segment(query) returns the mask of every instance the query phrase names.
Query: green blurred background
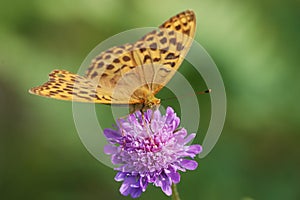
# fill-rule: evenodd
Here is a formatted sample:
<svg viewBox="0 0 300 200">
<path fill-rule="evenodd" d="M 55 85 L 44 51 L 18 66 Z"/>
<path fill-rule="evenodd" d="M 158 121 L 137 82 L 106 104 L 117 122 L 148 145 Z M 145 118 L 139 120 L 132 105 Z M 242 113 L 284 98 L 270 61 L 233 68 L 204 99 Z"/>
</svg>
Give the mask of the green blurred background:
<svg viewBox="0 0 300 200">
<path fill-rule="evenodd" d="M 140 27 L 157 26 L 170 17 L 186 9 L 193 9 L 197 16 L 197 29 L 196 40 L 204 46 L 216 63 L 224 79 L 228 101 L 228 109 L 226 123 L 221 137 L 213 151 L 204 159 L 198 159 L 200 165 L 196 171 L 182 174 L 182 181 L 178 186 L 183 200 L 192 199 L 219 200 L 274 199 L 300 199 L 300 150 L 299 97 L 300 7 L 300 2 L 296 0 L 282 1 L 278 0 L 248 1 L 229 0 L 225 1 L 213 0 L 207 1 L 184 0 L 147 1 L 133 0 L 122 1 L 104 0 L 76 0 L 44 1 L 40 0 L 16 1 L 0 0 L 0 162 L 0 199 L 60 199 L 64 200 L 131 199 L 120 195 L 118 191 L 120 184 L 112 180 L 116 172 L 100 163 L 90 155 L 82 144 L 76 132 L 73 120 L 71 103 L 41 98 L 28 94 L 28 88 L 38 85 L 47 80 L 47 74 L 52 70 L 58 68 L 76 72 L 86 55 L 99 43 L 109 37 L 125 30 Z M 169 199 L 158 189 L 150 186 L 140 199 Z M 207 121 L 210 116 L 200 116 Z M 205 102 L 202 107 L 210 107 Z"/>
</svg>

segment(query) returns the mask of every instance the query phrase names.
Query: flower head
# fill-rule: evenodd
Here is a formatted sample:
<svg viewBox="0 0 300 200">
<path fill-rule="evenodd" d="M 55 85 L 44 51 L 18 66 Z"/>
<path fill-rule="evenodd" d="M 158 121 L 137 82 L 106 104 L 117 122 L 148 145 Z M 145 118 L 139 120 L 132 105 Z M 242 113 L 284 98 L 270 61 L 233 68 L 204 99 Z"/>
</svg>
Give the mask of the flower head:
<svg viewBox="0 0 300 200">
<path fill-rule="evenodd" d="M 115 170 L 119 171 L 115 177 L 115 181 L 123 181 L 120 191 L 123 196 L 131 195 L 132 198 L 137 198 L 145 191 L 149 183 L 153 183 L 155 186 L 160 187 L 165 194 L 169 196 L 172 194 L 171 187 L 172 183 L 177 184 L 180 180 L 180 175 L 178 171 L 192 170 L 196 169 L 198 165 L 196 161 L 189 159 L 185 157 L 194 158 L 202 149 L 200 145 L 186 145 L 194 138 L 196 134 L 191 134 L 187 135 L 186 129 L 182 128 L 178 128 L 180 120 L 172 108 L 168 107 L 165 115 L 161 115 L 159 110 L 153 111 L 149 108 L 145 113 L 137 112 L 130 114 L 127 118 L 118 120 L 117 130 L 105 129 L 104 134 L 110 143 L 104 148 L 105 153 L 111 155 L 111 159 L 112 163 L 119 166 Z"/>
</svg>

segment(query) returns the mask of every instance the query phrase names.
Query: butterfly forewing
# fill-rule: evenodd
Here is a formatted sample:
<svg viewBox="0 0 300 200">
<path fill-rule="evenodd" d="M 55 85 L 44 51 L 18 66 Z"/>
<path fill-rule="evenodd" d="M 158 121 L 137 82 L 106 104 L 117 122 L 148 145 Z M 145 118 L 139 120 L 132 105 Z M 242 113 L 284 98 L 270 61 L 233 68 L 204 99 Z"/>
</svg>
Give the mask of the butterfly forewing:
<svg viewBox="0 0 300 200">
<path fill-rule="evenodd" d="M 153 84 L 152 91 L 155 94 L 160 91 L 160 89 L 166 85 L 180 66 L 190 47 L 194 37 L 196 25 L 196 21 L 194 13 L 191 11 L 187 11 L 179 14 L 171 18 L 159 27 L 161 31 L 158 35 L 163 35 L 157 38 L 160 47 L 161 61 L 162 66 L 157 67 L 157 72 L 153 82 L 157 84 Z"/>
</svg>

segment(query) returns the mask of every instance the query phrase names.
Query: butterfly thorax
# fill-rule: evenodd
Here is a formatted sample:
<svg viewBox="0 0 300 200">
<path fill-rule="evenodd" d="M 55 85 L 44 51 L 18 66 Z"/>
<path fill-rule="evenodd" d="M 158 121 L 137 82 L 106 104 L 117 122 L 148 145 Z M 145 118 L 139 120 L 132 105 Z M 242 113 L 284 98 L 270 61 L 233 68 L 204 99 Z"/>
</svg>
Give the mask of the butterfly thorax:
<svg viewBox="0 0 300 200">
<path fill-rule="evenodd" d="M 144 88 L 140 88 L 134 92 L 134 94 L 135 98 L 139 98 L 141 103 L 137 103 L 133 104 L 130 105 L 130 113 L 132 113 L 136 111 L 145 111 L 148 109 L 156 110 L 159 107 L 160 103 L 160 99 L 156 98 L 153 93 L 152 93 L 148 90 Z"/>
<path fill-rule="evenodd" d="M 154 109 L 152 108 L 156 109 L 160 104 L 160 99 L 156 98 L 152 93 L 151 96 L 148 96 L 145 101 L 144 104 L 145 109 Z"/>
</svg>

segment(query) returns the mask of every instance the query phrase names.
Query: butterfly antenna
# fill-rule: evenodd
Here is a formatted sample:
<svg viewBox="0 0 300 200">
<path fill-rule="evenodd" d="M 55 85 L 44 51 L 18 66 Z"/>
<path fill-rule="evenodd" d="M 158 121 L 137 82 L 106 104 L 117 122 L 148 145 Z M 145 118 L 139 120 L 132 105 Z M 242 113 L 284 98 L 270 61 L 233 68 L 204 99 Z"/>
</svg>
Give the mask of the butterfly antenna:
<svg viewBox="0 0 300 200">
<path fill-rule="evenodd" d="M 165 98 L 161 99 L 161 101 L 169 100 L 173 100 L 177 98 L 177 97 L 181 97 L 192 96 L 194 95 L 188 94 L 187 95 L 183 95 L 175 97 Z M 208 90 L 197 92 L 196 91 L 197 96 L 199 94 L 204 94 L 211 93 L 212 90 L 210 89 L 206 89 Z"/>
<path fill-rule="evenodd" d="M 202 94 L 211 93 L 212 90 L 211 89 L 207 89 L 207 90 L 196 93 L 197 94 Z"/>
</svg>

